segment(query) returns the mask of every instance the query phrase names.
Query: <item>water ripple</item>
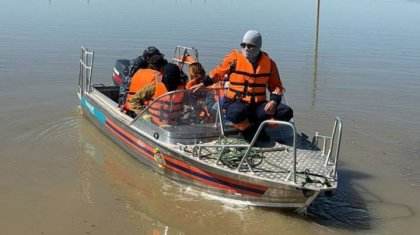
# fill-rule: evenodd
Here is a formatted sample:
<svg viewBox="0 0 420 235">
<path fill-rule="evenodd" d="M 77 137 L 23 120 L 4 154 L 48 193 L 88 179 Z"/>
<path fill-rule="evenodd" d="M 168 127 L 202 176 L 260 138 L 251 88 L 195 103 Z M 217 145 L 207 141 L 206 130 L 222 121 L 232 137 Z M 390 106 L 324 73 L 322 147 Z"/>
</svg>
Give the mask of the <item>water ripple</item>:
<svg viewBox="0 0 420 235">
<path fill-rule="evenodd" d="M 54 122 L 49 123 L 44 125 L 41 125 L 18 136 L 14 140 L 18 143 L 40 143 L 44 142 L 51 143 L 55 143 L 62 142 L 67 139 L 71 136 L 75 136 L 77 133 L 78 128 L 77 128 L 79 124 L 78 117 L 74 116 L 75 117 L 67 117 Z"/>
</svg>

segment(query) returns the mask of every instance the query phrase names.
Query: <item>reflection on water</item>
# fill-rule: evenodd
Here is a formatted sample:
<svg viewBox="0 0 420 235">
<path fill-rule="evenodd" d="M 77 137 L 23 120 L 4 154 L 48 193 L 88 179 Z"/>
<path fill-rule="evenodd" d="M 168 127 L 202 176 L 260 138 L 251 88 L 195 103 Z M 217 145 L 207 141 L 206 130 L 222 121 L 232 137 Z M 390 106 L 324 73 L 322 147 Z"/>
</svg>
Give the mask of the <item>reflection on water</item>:
<svg viewBox="0 0 420 235">
<path fill-rule="evenodd" d="M 345 188 L 341 187 L 333 194 L 331 198 L 328 198 L 322 195 L 315 201 L 308 211 L 308 217 L 318 223 L 334 227 L 343 228 L 349 230 L 368 230 L 372 228 L 372 224 L 376 223 L 374 216 L 367 207 L 366 200 L 370 194 L 366 191 L 361 190 L 354 183 L 350 182 L 355 179 L 361 179 L 370 177 L 366 174 L 352 171 L 353 172 L 342 170 L 340 173 L 340 178 L 339 185 L 348 185 Z"/>
<path fill-rule="evenodd" d="M 88 142 L 84 141 L 84 136 L 80 130 L 84 129 L 83 125 L 84 121 L 79 119 L 79 127 L 78 125 L 79 133 L 79 144 L 80 152 L 79 160 L 80 168 L 79 172 L 80 178 L 80 187 L 81 193 L 83 200 L 90 204 L 94 203 L 91 196 L 91 192 L 92 188 L 91 185 L 92 169 L 95 165 L 100 163 L 101 159 L 96 152 L 95 147 Z"/>
<path fill-rule="evenodd" d="M 354 172 L 341 171 L 343 179 L 340 183 L 349 185 L 349 187 L 338 189 L 331 199 L 328 200 L 324 197 L 319 197 L 308 210 L 308 217 L 315 222 L 331 227 L 343 228 L 350 231 L 369 230 L 380 224 L 384 220 L 412 219 L 415 215 L 414 211 L 411 208 L 404 204 L 387 201 L 385 201 L 379 196 L 360 185 L 352 183 L 348 184 L 348 177 L 358 178 L 358 174 Z M 324 206 L 328 203 L 328 207 Z"/>
<path fill-rule="evenodd" d="M 123 163 L 131 160 L 125 159 L 124 153 L 113 148 L 108 148 L 105 146 L 100 147 L 97 145 L 102 145 L 102 134 L 98 130 L 92 129 L 90 121 L 80 119 L 79 134 L 80 137 L 79 142 L 81 155 L 80 158 L 80 173 L 82 197 L 89 204 L 95 203 L 95 199 L 91 192 L 95 186 L 92 185 L 92 174 L 100 169 L 104 169 L 105 177 L 109 178 L 110 182 L 124 192 L 123 199 L 117 197 L 117 200 L 124 200 L 125 205 L 130 217 L 137 225 L 143 234 L 150 234 L 154 235 L 161 234 L 175 234 L 180 235 L 185 233 L 178 231 L 172 227 L 170 228 L 155 217 L 155 213 L 150 213 L 150 210 L 154 210 L 153 206 L 149 207 L 149 203 L 153 203 L 156 196 L 160 188 L 154 181 L 159 180 L 159 176 L 155 175 L 137 162 L 134 164 L 139 164 L 133 173 L 130 168 L 124 168 Z"/>
</svg>

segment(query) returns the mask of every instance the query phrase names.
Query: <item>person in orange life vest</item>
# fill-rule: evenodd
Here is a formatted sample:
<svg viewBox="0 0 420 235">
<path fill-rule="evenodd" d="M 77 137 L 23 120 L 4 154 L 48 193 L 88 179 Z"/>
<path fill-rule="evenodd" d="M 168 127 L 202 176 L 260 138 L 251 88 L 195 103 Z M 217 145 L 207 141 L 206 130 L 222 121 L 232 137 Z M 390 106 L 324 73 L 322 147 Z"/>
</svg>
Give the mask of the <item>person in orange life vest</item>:
<svg viewBox="0 0 420 235">
<path fill-rule="evenodd" d="M 149 46 L 144 50 L 142 55 L 138 57 L 131 60 L 130 59 L 130 64 L 126 67 L 125 67 L 123 71 L 123 75 L 121 83 L 119 86 L 119 93 L 118 102 L 119 106 L 120 106 L 124 105 L 127 100 L 127 97 L 130 84 L 131 80 L 133 76 L 139 69 L 143 69 L 148 68 L 148 62 L 153 55 L 160 55 L 164 58 L 164 54 L 161 53 L 158 48 L 157 48 L 153 46 Z M 168 63 L 167 59 L 163 59 L 163 63 L 164 65 Z M 114 76 L 119 76 L 114 73 L 113 77 Z"/>
<path fill-rule="evenodd" d="M 190 80 L 188 82 L 184 88 L 189 89 L 194 86 L 203 82 L 204 77 L 206 76 L 206 72 L 204 68 L 201 63 L 197 62 L 193 62 L 193 63 L 189 65 L 188 71 Z M 204 119 L 209 117 L 212 115 L 210 115 L 208 107 L 206 107 L 205 102 L 206 97 L 202 97 L 196 96 L 196 103 L 199 107 L 200 111 L 199 112 L 199 116 Z"/>
<path fill-rule="evenodd" d="M 206 73 L 201 63 L 195 62 L 190 65 L 188 69 L 190 80 L 186 85 L 185 89 L 190 89 L 191 87 L 196 85 L 202 83 Z"/>
<path fill-rule="evenodd" d="M 203 83 L 203 79 L 205 78 L 206 74 L 206 72 L 203 67 L 201 63 L 197 62 L 193 63 L 189 66 L 189 74 L 190 80 L 186 85 L 185 89 L 190 89 L 194 87 L 199 84 Z M 221 83 L 215 83 L 210 86 L 206 87 L 209 88 L 215 89 L 216 94 L 214 95 L 218 95 L 223 96 L 223 87 Z"/>
<path fill-rule="evenodd" d="M 148 110 L 152 117 L 152 121 L 156 124 L 161 125 L 176 125 L 183 107 L 183 100 L 184 96 L 183 93 L 178 92 L 161 97 L 157 100 L 151 104 Z M 184 90 L 184 86 L 182 81 L 180 68 L 174 64 L 167 64 L 165 67 L 162 79 L 162 82 L 156 83 L 155 93 L 153 95 L 154 100 L 163 94 L 177 90 Z"/>
<path fill-rule="evenodd" d="M 130 105 L 135 113 L 138 114 L 144 109 L 144 107 L 162 95 L 168 92 L 176 90 L 183 90 L 182 79 L 180 75 L 180 70 L 176 68 L 177 66 L 173 64 L 168 64 L 165 68 L 164 73 L 162 79 L 148 84 L 139 91 L 134 95 L 132 97 L 130 101 Z M 155 104 L 151 104 L 151 110 L 157 110 L 163 107 L 158 107 L 162 102 L 157 101 Z M 177 96 L 179 96 L 176 94 L 167 97 Z M 163 100 L 168 98 L 166 97 L 162 97 L 162 101 Z"/>
<path fill-rule="evenodd" d="M 158 54 L 150 57 L 148 61 L 148 68 L 144 69 L 140 69 L 136 72 L 131 80 L 126 101 L 122 108 L 125 111 L 129 114 L 133 112 L 132 108 L 130 105 L 130 101 L 133 95 L 143 88 L 147 85 L 161 79 L 162 75 L 161 71 L 164 64 L 163 57 Z"/>
<path fill-rule="evenodd" d="M 226 112 L 227 118 L 233 123 L 235 127 L 241 131 L 246 140 L 250 141 L 254 135 L 257 128 L 262 121 L 272 118 L 284 121 L 289 121 L 293 116 L 293 110 L 286 105 L 281 103 L 282 96 L 284 89 L 275 62 L 270 58 L 266 52 L 261 51 L 262 43 L 262 38 L 260 33 L 254 30 L 250 30 L 245 33 L 241 44 L 241 52 L 234 50 L 224 58 L 221 64 L 211 71 L 209 75 L 204 78 L 203 83 L 191 87 L 194 91 L 201 88 L 222 80 L 227 73 L 229 76 L 229 86 L 223 102 L 222 107 Z M 260 135 L 264 141 L 268 138 L 264 131 Z M 270 93 L 270 101 L 267 101 L 266 92 L 267 88 Z"/>
<path fill-rule="evenodd" d="M 185 89 L 192 89 L 190 88 L 204 82 L 203 81 L 204 77 L 206 76 L 206 72 L 204 68 L 201 63 L 197 62 L 193 63 L 189 66 L 189 74 L 190 80 L 186 85 Z M 217 101 L 221 99 L 224 95 L 224 91 L 223 84 L 221 83 L 215 83 L 205 88 L 213 89 L 213 93 L 214 101 Z M 210 117 L 212 116 L 210 113 L 212 108 L 215 109 L 215 107 L 207 107 L 204 103 L 206 98 L 209 98 L 207 97 L 200 97 L 204 100 L 201 101 L 203 102 L 197 101 L 197 104 L 201 105 L 200 109 L 201 108 L 199 116 L 204 119 L 211 120 Z"/>
</svg>

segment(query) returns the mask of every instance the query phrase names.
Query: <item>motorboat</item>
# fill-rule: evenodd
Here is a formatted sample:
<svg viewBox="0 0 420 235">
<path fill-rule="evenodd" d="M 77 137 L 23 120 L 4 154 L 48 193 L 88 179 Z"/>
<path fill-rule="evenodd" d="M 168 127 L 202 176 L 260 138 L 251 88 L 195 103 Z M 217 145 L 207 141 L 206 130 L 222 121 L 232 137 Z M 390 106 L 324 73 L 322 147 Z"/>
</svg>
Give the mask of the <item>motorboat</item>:
<svg viewBox="0 0 420 235">
<path fill-rule="evenodd" d="M 331 135 L 327 136 L 316 132 L 312 138 L 303 133 L 298 133 L 294 121 L 288 122 L 273 120 L 267 120 L 261 123 L 251 141 L 247 142 L 226 118 L 220 104 L 220 92 L 210 88 L 194 92 L 187 90 L 177 90 L 162 95 L 151 102 L 136 117 L 131 117 L 121 110 L 118 104 L 119 84 L 106 85 L 93 83 L 92 79 L 94 50 L 81 47 L 78 89 L 77 93 L 80 100 L 80 105 L 83 115 L 108 137 L 138 161 L 165 177 L 205 193 L 223 201 L 223 199 L 236 204 L 267 207 L 291 208 L 302 213 L 321 192 L 330 195 L 337 187 L 338 176 L 337 170 L 342 132 L 342 120 L 337 117 L 333 122 Z M 175 122 L 168 123 L 156 122 L 152 115 L 151 107 L 165 100 L 166 108 L 176 105 L 169 102 L 174 95 L 182 95 L 182 108 Z M 171 63 L 183 62 L 176 51 L 182 53 L 190 48 L 178 46 L 181 50 L 176 50 Z M 261 143 L 258 137 L 264 128 L 271 140 Z M 177 107 L 179 111 L 179 101 Z"/>
</svg>

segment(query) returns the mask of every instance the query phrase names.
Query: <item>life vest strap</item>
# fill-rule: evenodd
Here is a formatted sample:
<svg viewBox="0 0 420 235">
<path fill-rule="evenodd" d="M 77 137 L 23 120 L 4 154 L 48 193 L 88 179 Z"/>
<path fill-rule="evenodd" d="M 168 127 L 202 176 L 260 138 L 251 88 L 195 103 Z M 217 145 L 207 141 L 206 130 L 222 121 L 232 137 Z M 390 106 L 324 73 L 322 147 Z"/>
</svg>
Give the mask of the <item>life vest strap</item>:
<svg viewBox="0 0 420 235">
<path fill-rule="evenodd" d="M 264 92 L 248 92 L 248 96 L 254 95 L 255 96 L 262 96 L 267 94 Z M 228 89 L 233 92 L 235 93 L 239 93 L 243 95 L 244 93 L 241 91 L 234 89 L 230 87 Z"/>
<path fill-rule="evenodd" d="M 248 83 L 248 87 L 266 87 L 267 85 L 265 84 L 251 83 L 252 84 Z M 242 86 L 246 84 L 247 83 L 239 82 L 230 82 L 231 85 L 237 85 Z"/>
<path fill-rule="evenodd" d="M 246 76 L 255 78 L 260 77 L 270 77 L 271 75 L 271 73 L 263 73 L 255 74 L 242 71 L 239 71 L 235 70 L 231 72 L 234 73 Z"/>
</svg>

